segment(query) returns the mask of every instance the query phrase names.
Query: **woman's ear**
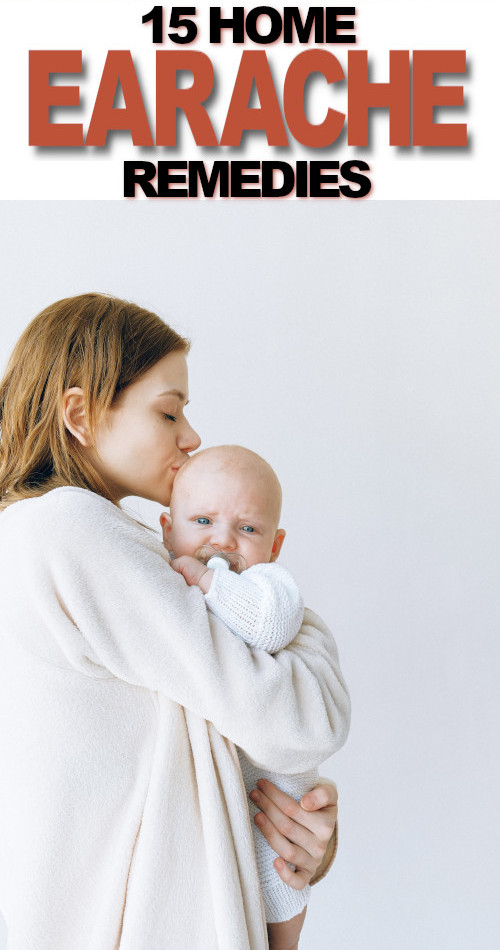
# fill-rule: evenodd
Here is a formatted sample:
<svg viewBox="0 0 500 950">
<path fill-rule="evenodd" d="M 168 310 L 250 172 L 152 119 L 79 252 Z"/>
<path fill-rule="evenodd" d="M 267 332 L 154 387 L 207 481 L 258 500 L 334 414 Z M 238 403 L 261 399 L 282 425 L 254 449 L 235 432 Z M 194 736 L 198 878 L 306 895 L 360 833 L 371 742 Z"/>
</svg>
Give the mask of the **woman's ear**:
<svg viewBox="0 0 500 950">
<path fill-rule="evenodd" d="M 77 440 L 83 447 L 90 447 L 93 443 L 90 431 L 88 425 L 85 411 L 83 390 L 79 387 L 72 387 L 65 391 L 62 398 L 62 413 L 64 424 L 67 429 Z"/>
<path fill-rule="evenodd" d="M 286 534 L 285 530 L 280 528 L 276 532 L 272 548 L 272 554 L 271 552 L 270 562 L 275 561 L 278 557 L 280 553 Z"/>
</svg>

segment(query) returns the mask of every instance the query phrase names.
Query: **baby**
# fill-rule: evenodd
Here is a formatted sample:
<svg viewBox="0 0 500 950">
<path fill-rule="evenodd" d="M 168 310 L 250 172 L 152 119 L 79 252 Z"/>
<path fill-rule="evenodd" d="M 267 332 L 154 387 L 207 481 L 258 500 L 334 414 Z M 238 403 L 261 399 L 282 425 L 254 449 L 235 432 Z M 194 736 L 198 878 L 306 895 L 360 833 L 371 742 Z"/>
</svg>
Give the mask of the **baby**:
<svg viewBox="0 0 500 950">
<path fill-rule="evenodd" d="M 237 635 L 253 646 L 274 653 L 286 646 L 297 634 L 302 624 L 304 607 L 298 587 L 288 571 L 276 563 L 286 532 L 278 527 L 281 510 L 281 486 L 274 472 L 267 462 L 250 450 L 237 446 L 220 446 L 198 452 L 181 468 L 175 480 L 171 499 L 170 514 L 163 513 L 161 517 L 165 545 L 174 558 L 172 565 L 192 585 L 198 585 L 205 594 L 207 606 Z M 298 891 L 283 882 L 272 865 L 276 855 L 252 822 L 257 810 L 249 798 L 249 803 L 257 862 L 267 921 L 270 925 L 289 920 L 302 911 L 309 898 L 310 886 Z M 242 751 L 238 750 L 247 796 L 260 778 L 268 779 L 297 800 L 318 782 L 318 771 L 283 776 L 253 766 Z M 227 555 L 230 561 L 238 561 L 245 569 L 239 574 L 225 569 L 218 559 L 208 566 L 199 559 L 201 548 L 206 545 Z"/>
</svg>

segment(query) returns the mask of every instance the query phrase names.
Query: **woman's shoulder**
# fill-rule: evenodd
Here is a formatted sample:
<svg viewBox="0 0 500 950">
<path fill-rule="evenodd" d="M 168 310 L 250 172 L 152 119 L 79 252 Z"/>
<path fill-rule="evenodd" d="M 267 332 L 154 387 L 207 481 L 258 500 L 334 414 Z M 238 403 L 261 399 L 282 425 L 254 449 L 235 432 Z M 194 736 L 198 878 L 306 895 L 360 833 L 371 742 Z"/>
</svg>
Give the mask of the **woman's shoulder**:
<svg viewBox="0 0 500 950">
<path fill-rule="evenodd" d="M 10 522 L 22 523 L 29 521 L 32 525 L 49 520 L 56 529 L 59 517 L 66 518 L 69 514 L 80 518 L 84 514 L 88 517 L 120 518 L 127 517 L 124 512 L 106 498 L 89 490 L 73 486 L 63 486 L 51 490 L 39 496 L 20 500 L 7 507 L 0 515 L 0 525 Z"/>
<path fill-rule="evenodd" d="M 104 533 L 112 532 L 115 538 L 126 535 L 132 540 L 142 542 L 159 549 L 161 545 L 159 538 L 152 530 L 146 528 L 125 511 L 104 497 L 87 489 L 71 486 L 62 486 L 37 497 L 18 501 L 7 508 L 0 514 L 0 533 L 16 534 L 26 540 L 30 538 L 36 543 L 36 539 L 41 539 L 45 549 L 51 542 L 58 543 L 74 540 L 81 544 L 86 538 L 94 539 L 102 537 Z"/>
</svg>

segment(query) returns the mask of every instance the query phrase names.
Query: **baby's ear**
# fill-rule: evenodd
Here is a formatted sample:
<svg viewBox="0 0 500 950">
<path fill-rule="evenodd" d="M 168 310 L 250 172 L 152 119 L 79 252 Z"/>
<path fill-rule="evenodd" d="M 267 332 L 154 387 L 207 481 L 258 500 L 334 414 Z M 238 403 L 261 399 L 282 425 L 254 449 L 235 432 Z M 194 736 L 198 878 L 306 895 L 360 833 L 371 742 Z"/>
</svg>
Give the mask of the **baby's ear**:
<svg viewBox="0 0 500 950">
<path fill-rule="evenodd" d="M 161 513 L 159 520 L 162 528 L 163 536 L 163 541 L 165 545 L 169 539 L 172 528 L 172 519 L 170 513 L 165 511 Z"/>
<path fill-rule="evenodd" d="M 270 562 L 275 561 L 278 557 L 280 553 L 286 534 L 284 529 L 279 528 L 276 532 L 271 553 Z"/>
</svg>

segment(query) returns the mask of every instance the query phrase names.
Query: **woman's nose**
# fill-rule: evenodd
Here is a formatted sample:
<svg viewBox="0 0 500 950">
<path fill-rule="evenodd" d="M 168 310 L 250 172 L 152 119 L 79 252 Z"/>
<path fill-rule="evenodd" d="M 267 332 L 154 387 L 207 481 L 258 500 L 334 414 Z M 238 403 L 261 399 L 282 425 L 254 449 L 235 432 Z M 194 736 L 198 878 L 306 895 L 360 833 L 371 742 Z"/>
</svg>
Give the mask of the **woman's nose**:
<svg viewBox="0 0 500 950">
<path fill-rule="evenodd" d="M 201 439 L 186 419 L 185 423 L 179 436 L 178 441 L 178 447 L 184 452 L 191 452 L 196 450 L 201 445 Z"/>
</svg>

